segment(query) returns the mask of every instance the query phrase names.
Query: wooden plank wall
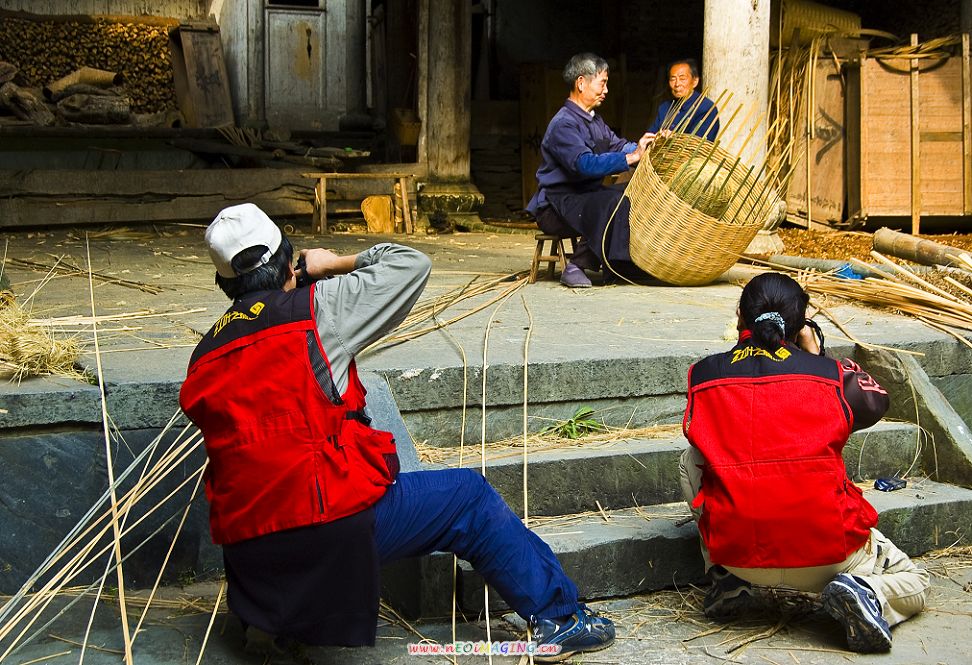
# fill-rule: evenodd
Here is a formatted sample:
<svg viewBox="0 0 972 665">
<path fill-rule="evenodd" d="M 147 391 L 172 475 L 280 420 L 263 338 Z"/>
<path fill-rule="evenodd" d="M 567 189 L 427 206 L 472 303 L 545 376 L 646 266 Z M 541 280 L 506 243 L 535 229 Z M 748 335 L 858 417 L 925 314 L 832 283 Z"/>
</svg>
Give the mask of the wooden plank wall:
<svg viewBox="0 0 972 665">
<path fill-rule="evenodd" d="M 893 70 L 872 59 L 863 61 L 861 76 L 862 172 L 862 207 L 867 216 L 911 216 L 911 84 L 906 60 L 896 60 L 897 67 Z M 943 65 L 920 74 L 918 85 L 918 134 L 920 139 L 919 170 L 921 215 L 960 215 L 964 213 L 962 67 L 960 58 L 952 58 Z"/>
<path fill-rule="evenodd" d="M 815 135 L 810 144 L 810 172 L 811 206 L 809 212 L 813 222 L 825 224 L 843 221 L 845 180 L 845 134 L 846 122 L 844 85 L 832 61 L 823 60 L 817 62 L 814 101 Z M 807 126 L 805 109 L 802 105 L 795 116 L 799 118 L 794 145 L 793 173 L 787 194 L 787 209 L 790 221 L 807 226 Z"/>
</svg>

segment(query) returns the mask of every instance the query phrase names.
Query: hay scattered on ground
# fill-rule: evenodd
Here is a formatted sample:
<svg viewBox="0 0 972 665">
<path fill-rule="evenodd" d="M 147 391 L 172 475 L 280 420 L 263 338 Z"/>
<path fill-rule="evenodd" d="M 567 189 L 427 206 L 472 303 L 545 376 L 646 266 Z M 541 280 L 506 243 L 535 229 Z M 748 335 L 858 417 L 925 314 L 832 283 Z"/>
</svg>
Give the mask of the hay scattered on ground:
<svg viewBox="0 0 972 665">
<path fill-rule="evenodd" d="M 18 382 L 32 376 L 61 376 L 82 381 L 87 380 L 87 373 L 77 364 L 83 348 L 76 335 L 58 339 L 50 327 L 32 324 L 30 314 L 13 301 L 0 308 L 0 375 L 9 375 L 11 380 Z"/>
<path fill-rule="evenodd" d="M 527 440 L 528 449 L 531 454 L 545 451 L 584 448 L 599 449 L 609 447 L 618 443 L 635 439 L 662 439 L 680 435 L 682 430 L 681 424 L 665 424 L 637 428 L 604 426 L 603 430 L 587 434 L 575 439 L 562 438 L 552 433 L 538 433 L 530 435 Z M 416 449 L 422 462 L 458 466 L 459 447 L 439 447 L 423 443 L 416 443 Z M 485 444 L 487 461 L 507 458 L 521 455 L 523 448 L 523 438 L 521 435 Z M 470 447 L 463 450 L 463 465 L 478 465 L 482 463 L 480 446 Z"/>
</svg>

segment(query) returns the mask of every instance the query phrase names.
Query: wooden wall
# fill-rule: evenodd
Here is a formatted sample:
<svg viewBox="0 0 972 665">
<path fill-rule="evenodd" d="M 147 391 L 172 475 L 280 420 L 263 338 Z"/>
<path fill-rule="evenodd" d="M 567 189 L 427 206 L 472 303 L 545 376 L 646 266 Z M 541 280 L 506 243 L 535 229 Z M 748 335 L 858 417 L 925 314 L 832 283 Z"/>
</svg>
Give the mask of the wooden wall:
<svg viewBox="0 0 972 665">
<path fill-rule="evenodd" d="M 911 213 L 912 186 L 910 77 L 907 71 L 895 70 L 870 58 L 863 63 L 861 74 L 861 154 L 860 208 L 865 216 L 906 215 Z M 963 155 L 963 72 L 961 58 L 955 57 L 943 65 L 919 76 L 917 119 L 920 142 L 918 169 L 920 185 L 920 215 L 960 215 L 965 212 L 964 181 L 969 155 Z"/>
</svg>

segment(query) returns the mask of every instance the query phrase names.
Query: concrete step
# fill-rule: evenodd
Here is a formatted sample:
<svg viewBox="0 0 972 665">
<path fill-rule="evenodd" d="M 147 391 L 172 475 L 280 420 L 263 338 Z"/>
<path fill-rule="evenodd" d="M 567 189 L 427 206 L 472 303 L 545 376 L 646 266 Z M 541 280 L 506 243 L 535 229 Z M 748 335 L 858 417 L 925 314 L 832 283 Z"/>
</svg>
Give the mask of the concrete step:
<svg viewBox="0 0 972 665">
<path fill-rule="evenodd" d="M 681 436 L 662 438 L 622 440 L 543 450 L 528 455 L 529 515 L 549 516 L 599 510 L 598 505 L 605 510 L 681 501 L 677 460 L 689 443 Z M 845 448 L 844 455 L 849 474 L 856 479 L 903 473 L 913 465 L 919 429 L 910 423 L 882 422 L 867 430 L 853 434 Z M 521 446 L 487 451 L 487 478 L 517 514 L 523 514 L 523 464 Z M 466 449 L 462 465 L 479 469 L 481 457 L 478 450 Z M 458 451 L 449 450 L 443 464 L 458 467 Z M 925 471 L 918 462 L 911 470 L 911 475 L 920 475 Z"/>
<path fill-rule="evenodd" d="M 703 574 L 695 523 L 678 524 L 689 514 L 684 502 L 673 503 L 539 520 L 533 529 L 549 543 L 585 599 L 606 598 L 700 582 Z M 972 532 L 972 490 L 929 481 L 919 481 L 891 494 L 867 488 L 865 495 L 880 514 L 879 528 L 903 550 L 913 556 L 953 543 L 960 535 Z M 383 573 L 383 596 L 412 616 L 446 616 L 450 611 L 452 580 L 452 555 L 439 554 L 386 567 Z M 462 561 L 458 579 L 458 599 L 464 612 L 479 612 L 483 606 L 482 578 Z M 504 608 L 497 593 L 490 593 L 490 610 Z"/>
</svg>

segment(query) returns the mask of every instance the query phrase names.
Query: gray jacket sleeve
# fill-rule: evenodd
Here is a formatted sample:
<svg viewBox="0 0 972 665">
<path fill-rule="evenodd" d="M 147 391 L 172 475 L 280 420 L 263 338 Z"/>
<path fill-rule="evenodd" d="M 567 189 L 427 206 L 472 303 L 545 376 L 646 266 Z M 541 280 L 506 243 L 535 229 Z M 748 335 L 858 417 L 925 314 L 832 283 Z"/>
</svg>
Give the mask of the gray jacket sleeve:
<svg viewBox="0 0 972 665">
<path fill-rule="evenodd" d="M 315 310 L 316 323 L 324 350 L 328 357 L 333 379 L 339 392 L 343 393 L 347 386 L 347 374 L 350 363 L 357 353 L 395 328 L 405 319 L 423 290 L 430 273 L 431 265 L 429 258 L 417 250 L 405 246 L 383 242 L 358 255 L 354 272 L 315 282 Z"/>
</svg>

